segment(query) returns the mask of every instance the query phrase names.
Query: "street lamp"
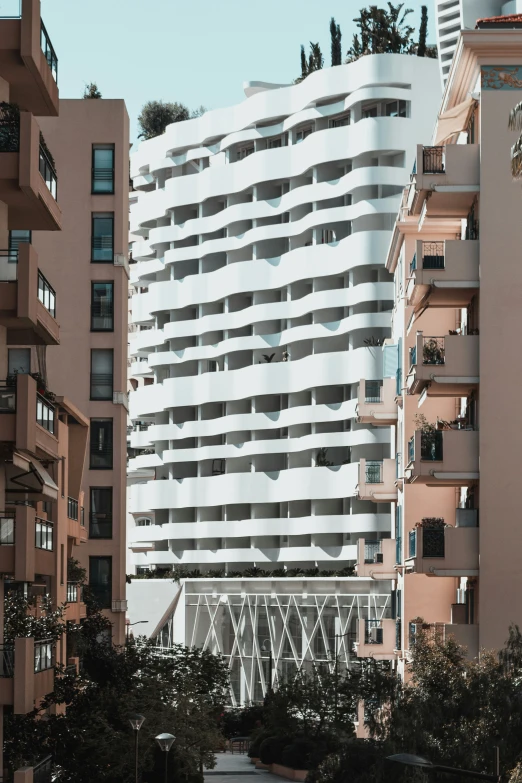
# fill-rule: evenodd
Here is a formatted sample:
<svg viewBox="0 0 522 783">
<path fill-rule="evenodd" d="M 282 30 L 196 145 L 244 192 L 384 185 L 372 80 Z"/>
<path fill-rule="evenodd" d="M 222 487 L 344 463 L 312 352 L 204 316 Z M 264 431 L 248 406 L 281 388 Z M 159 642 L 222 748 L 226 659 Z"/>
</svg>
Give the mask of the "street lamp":
<svg viewBox="0 0 522 783">
<path fill-rule="evenodd" d="M 262 642 L 261 651 L 269 653 L 269 676 L 268 680 L 269 684 L 268 693 L 272 693 L 272 681 L 273 661 L 271 641 L 270 639 L 266 639 Z"/>
<path fill-rule="evenodd" d="M 466 770 L 446 766 L 438 764 L 434 764 L 429 760 L 422 757 L 410 754 L 398 754 L 387 757 L 387 760 L 404 765 L 423 769 L 428 771 L 441 772 L 449 774 L 465 776 L 480 779 L 494 783 L 500 783 L 500 773 L 499 766 L 498 747 L 495 750 L 495 758 L 496 774 L 491 775 L 489 774 Z"/>
<path fill-rule="evenodd" d="M 145 720 L 144 716 L 140 714 L 134 714 L 129 717 L 129 721 L 131 726 L 135 733 L 135 783 L 138 783 L 138 739 L 139 731 Z"/>
<path fill-rule="evenodd" d="M 162 733 L 155 737 L 156 740 L 161 750 L 165 752 L 165 783 L 168 783 L 168 754 L 171 747 L 175 740 L 175 736 L 169 733 Z"/>
<path fill-rule="evenodd" d="M 148 622 L 150 621 L 144 620 L 142 621 L 137 621 L 133 623 L 127 623 L 126 628 L 126 639 L 128 643 L 129 637 L 129 628 L 132 626 L 139 624 L 143 624 Z"/>
</svg>

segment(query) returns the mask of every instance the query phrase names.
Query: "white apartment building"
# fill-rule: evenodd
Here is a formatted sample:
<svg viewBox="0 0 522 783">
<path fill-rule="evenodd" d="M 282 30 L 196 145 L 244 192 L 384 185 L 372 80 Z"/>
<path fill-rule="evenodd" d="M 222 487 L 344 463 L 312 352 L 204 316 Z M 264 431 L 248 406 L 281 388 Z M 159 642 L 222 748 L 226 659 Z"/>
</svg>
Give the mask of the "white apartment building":
<svg viewBox="0 0 522 783">
<path fill-rule="evenodd" d="M 435 0 L 437 33 L 437 43 L 442 84 L 445 86 L 461 30 L 474 30 L 477 19 L 495 16 L 514 14 L 522 12 L 522 0 L 443 0 L 439 2 Z"/>
<path fill-rule="evenodd" d="M 344 576 L 356 560 L 358 539 L 373 543 L 391 535 L 391 497 L 372 491 L 391 461 L 389 428 L 360 423 L 357 412 L 360 387 L 365 401 L 379 400 L 383 374 L 381 343 L 389 336 L 394 284 L 384 266 L 395 217 L 417 144 L 429 141 L 440 97 L 438 66 L 434 60 L 398 55 L 378 55 L 314 73 L 298 85 L 247 84 L 243 103 L 169 126 L 163 136 L 142 143 L 132 158 L 131 174 L 137 193 L 131 206 L 132 266 L 132 331 L 130 338 L 133 377 L 147 379 L 130 394 L 131 448 L 145 451 L 129 460 L 129 567 L 134 571 L 166 571 L 182 565 L 189 577 L 176 584 L 170 579 L 134 580 L 128 589 L 130 622 L 148 620 L 145 631 L 167 645 L 173 641 L 202 644 L 229 656 L 235 703 L 256 699 L 267 689 L 269 649 L 273 658 L 272 682 L 306 660 L 333 656 L 335 648 L 349 663 L 359 619 L 389 617 L 391 582 Z"/>
</svg>

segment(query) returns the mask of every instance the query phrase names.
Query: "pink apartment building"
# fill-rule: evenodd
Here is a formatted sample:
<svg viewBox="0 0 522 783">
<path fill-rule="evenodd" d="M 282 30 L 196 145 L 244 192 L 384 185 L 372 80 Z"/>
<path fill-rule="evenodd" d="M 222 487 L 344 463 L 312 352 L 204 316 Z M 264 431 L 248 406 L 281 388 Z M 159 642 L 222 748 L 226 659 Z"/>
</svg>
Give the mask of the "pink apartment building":
<svg viewBox="0 0 522 783">
<path fill-rule="evenodd" d="M 394 540 L 383 541 L 378 552 L 369 557 L 363 540 L 359 542 L 358 574 L 395 580 L 394 617 L 378 636 L 380 657 L 395 660 L 402 672 L 420 619 L 467 646 L 470 657 L 484 649 L 500 649 L 507 638 L 510 622 L 522 624 L 522 527 L 519 522 L 521 403 L 522 370 L 513 345 L 520 328 L 522 305 L 522 189 L 510 174 L 510 149 L 517 136 L 508 130 L 509 111 L 522 99 L 522 15 L 480 21 L 475 30 L 463 32 L 456 50 L 431 148 L 419 146 L 389 250 L 387 267 L 396 277 L 392 338 L 385 346 L 385 375 L 378 403 L 366 400 L 362 381 L 358 414 L 376 425 L 395 425 L 397 457 L 394 470 L 384 471 L 380 484 L 370 488 L 376 500 L 396 494 Z"/>
</svg>

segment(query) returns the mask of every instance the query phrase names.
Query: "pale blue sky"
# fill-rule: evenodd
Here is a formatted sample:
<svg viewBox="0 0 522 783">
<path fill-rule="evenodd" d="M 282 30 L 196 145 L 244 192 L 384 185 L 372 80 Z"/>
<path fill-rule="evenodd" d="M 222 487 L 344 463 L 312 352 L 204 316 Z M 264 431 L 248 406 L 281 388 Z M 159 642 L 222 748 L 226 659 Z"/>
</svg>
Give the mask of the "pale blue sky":
<svg viewBox="0 0 522 783">
<path fill-rule="evenodd" d="M 361 8 L 371 3 L 360 0 L 265 0 L 256 4 L 243 0 L 42 0 L 42 15 L 59 60 L 59 84 L 61 98 L 82 97 L 85 82 L 96 81 L 104 98 L 124 98 L 130 115 L 132 141 L 137 137 L 136 119 L 143 104 L 150 99 L 180 101 L 193 109 L 202 104 L 211 110 L 243 100 L 242 81 L 259 80 L 285 83 L 293 80 L 300 73 L 300 43 L 307 45 L 310 40 L 320 42 L 326 63 L 330 63 L 329 21 L 332 14 L 341 26 L 343 55 L 349 46 L 354 30 L 353 19 Z M 418 30 L 421 0 L 410 0 L 406 7 L 415 9 L 410 18 Z M 425 0 L 430 13 L 429 42 L 435 42 L 433 0 Z"/>
</svg>

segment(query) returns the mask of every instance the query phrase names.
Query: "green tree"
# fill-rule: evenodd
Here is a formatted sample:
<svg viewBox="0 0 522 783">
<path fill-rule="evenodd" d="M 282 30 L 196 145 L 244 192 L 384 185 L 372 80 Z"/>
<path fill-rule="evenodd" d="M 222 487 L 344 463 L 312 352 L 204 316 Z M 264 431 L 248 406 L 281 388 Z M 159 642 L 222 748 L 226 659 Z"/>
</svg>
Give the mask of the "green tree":
<svg viewBox="0 0 522 783">
<path fill-rule="evenodd" d="M 351 62 L 364 55 L 380 53 L 412 53 L 416 45 L 412 38 L 415 29 L 406 23 L 407 18 L 413 9 L 404 9 L 404 3 L 394 4 L 388 1 L 386 10 L 375 5 L 361 9 L 359 17 L 353 20 L 356 24 L 360 32 L 354 35 L 353 43 L 347 54 L 347 61 Z"/>
<path fill-rule="evenodd" d="M 340 25 L 336 24 L 335 18 L 332 16 L 330 23 L 331 47 L 331 65 L 334 66 L 341 65 L 342 61 L 342 46 L 341 41 L 342 37 Z"/>
<path fill-rule="evenodd" d="M 83 97 L 85 99 L 101 99 L 102 95 L 96 83 L 90 83 L 85 85 Z"/>
<path fill-rule="evenodd" d="M 305 49 L 304 45 L 301 45 L 300 49 L 301 71 L 301 79 L 307 78 L 308 70 L 308 66 Z"/>
<path fill-rule="evenodd" d="M 428 10 L 426 5 L 421 6 L 421 20 L 419 30 L 419 39 L 417 47 L 417 56 L 422 57 L 426 57 L 426 49 L 428 22 Z"/>
<path fill-rule="evenodd" d="M 299 83 L 311 73 L 322 69 L 324 64 L 324 58 L 321 51 L 319 43 L 310 42 L 310 49 L 307 61 L 305 50 L 303 45 L 301 45 L 301 76 L 296 79 L 294 83 Z"/>
<path fill-rule="evenodd" d="M 163 134 L 167 126 L 173 123 L 190 119 L 190 113 L 187 107 L 180 103 L 165 103 L 161 101 L 149 101 L 144 105 L 138 118 L 138 122 L 140 129 L 139 137 L 147 140 Z"/>
</svg>

